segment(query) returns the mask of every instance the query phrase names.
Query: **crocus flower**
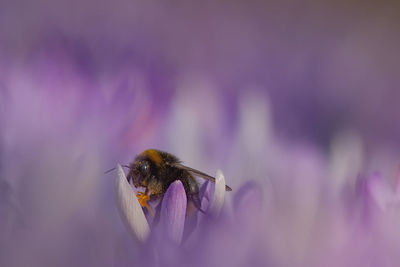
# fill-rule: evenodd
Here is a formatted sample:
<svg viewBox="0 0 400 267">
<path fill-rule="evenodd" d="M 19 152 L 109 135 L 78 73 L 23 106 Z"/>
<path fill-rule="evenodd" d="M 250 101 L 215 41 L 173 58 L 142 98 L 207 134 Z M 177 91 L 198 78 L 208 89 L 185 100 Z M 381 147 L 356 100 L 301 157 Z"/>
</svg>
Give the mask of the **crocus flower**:
<svg viewBox="0 0 400 267">
<path fill-rule="evenodd" d="M 121 165 L 117 165 L 117 176 L 115 182 L 115 187 L 116 201 L 120 216 L 129 233 L 137 240 L 144 241 L 148 239 L 150 232 L 150 227 L 142 208 L 136 196 L 136 192 L 127 181 L 126 177 Z M 177 244 L 181 243 L 184 231 L 186 218 L 187 198 L 182 182 L 178 180 L 170 185 L 163 197 L 161 205 L 160 222 L 160 226 L 167 239 Z M 208 212 L 213 216 L 218 216 L 221 210 L 223 204 L 225 191 L 225 180 L 222 171 L 218 170 L 216 176 L 216 182 L 214 187 L 208 181 L 204 184 L 201 196 L 202 210 Z M 210 192 L 213 187 L 215 192 Z"/>
</svg>

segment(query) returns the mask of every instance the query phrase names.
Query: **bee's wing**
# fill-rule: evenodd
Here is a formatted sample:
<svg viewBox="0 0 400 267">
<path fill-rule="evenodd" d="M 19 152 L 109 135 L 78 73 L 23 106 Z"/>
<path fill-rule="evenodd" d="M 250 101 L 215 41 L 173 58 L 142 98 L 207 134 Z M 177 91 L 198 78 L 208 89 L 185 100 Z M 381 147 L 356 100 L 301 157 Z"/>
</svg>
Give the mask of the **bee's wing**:
<svg viewBox="0 0 400 267">
<path fill-rule="evenodd" d="M 172 165 L 174 166 L 187 171 L 195 176 L 200 177 L 209 181 L 213 183 L 215 183 L 215 178 L 209 175 L 197 170 L 186 166 L 179 163 L 176 163 Z M 232 190 L 227 184 L 225 187 L 226 191 L 232 191 Z"/>
</svg>

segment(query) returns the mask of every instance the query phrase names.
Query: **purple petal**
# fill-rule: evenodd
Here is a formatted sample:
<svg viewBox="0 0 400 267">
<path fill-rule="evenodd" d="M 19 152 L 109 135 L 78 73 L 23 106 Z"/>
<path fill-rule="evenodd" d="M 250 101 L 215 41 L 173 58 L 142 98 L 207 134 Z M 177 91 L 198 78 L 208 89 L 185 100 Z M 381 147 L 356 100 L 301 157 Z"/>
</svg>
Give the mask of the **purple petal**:
<svg viewBox="0 0 400 267">
<path fill-rule="evenodd" d="M 207 211 L 211 202 L 213 193 L 211 192 L 214 190 L 214 186 L 211 182 L 207 181 L 202 184 L 200 191 L 201 208 L 203 211 Z"/>
<path fill-rule="evenodd" d="M 161 223 L 164 228 L 163 230 L 167 236 L 167 238 L 177 244 L 181 242 L 183 234 L 186 213 L 187 199 L 186 195 L 185 190 L 181 181 L 177 180 L 170 185 L 165 194 L 162 202 L 161 213 Z"/>
<path fill-rule="evenodd" d="M 135 239 L 142 241 L 146 240 L 150 232 L 148 223 L 146 219 L 141 206 L 138 201 L 135 193 L 130 185 L 127 180 L 124 172 L 121 166 L 118 163 L 117 168 L 117 177 L 115 181 L 115 187 L 116 202 L 119 212 L 121 218 L 125 226 Z"/>
</svg>

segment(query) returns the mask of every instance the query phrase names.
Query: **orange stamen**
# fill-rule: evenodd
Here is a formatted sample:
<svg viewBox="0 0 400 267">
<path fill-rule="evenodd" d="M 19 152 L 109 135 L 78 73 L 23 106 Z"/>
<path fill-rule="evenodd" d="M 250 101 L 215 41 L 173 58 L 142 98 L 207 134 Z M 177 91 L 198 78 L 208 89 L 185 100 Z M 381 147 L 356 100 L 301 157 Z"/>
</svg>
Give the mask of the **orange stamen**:
<svg viewBox="0 0 400 267">
<path fill-rule="evenodd" d="M 152 210 L 148 204 L 147 205 L 147 201 L 151 200 L 150 199 L 150 196 L 145 194 L 142 192 L 137 192 L 136 196 L 138 199 L 140 205 L 148 210 L 153 217 L 154 217 L 154 214 Z"/>
</svg>

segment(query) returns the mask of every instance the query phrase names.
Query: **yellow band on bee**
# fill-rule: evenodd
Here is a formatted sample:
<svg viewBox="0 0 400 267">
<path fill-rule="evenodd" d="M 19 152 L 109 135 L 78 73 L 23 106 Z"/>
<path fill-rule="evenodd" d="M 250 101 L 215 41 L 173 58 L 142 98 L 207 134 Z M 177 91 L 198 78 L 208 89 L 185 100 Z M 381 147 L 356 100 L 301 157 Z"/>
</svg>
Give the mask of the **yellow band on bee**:
<svg viewBox="0 0 400 267">
<path fill-rule="evenodd" d="M 141 153 L 143 156 L 147 156 L 153 162 L 158 165 L 161 165 L 162 163 L 162 158 L 159 152 L 153 149 L 148 149 Z"/>
</svg>

